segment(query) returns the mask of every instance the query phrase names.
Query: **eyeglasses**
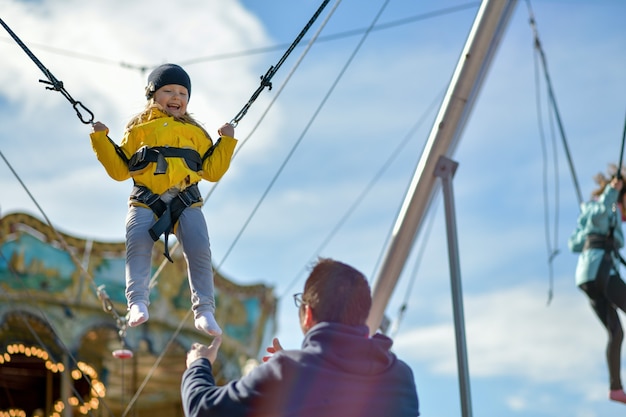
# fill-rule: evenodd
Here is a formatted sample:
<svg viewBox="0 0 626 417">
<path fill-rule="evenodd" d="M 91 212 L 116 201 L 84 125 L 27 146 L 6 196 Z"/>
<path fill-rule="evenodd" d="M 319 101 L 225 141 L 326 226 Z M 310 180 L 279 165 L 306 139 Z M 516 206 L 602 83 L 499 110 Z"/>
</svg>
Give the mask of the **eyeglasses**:
<svg viewBox="0 0 626 417">
<path fill-rule="evenodd" d="M 302 304 L 306 304 L 302 299 L 302 297 L 303 293 L 295 293 L 297 294 L 293 294 L 294 302 L 295 306 L 299 309 Z"/>
</svg>

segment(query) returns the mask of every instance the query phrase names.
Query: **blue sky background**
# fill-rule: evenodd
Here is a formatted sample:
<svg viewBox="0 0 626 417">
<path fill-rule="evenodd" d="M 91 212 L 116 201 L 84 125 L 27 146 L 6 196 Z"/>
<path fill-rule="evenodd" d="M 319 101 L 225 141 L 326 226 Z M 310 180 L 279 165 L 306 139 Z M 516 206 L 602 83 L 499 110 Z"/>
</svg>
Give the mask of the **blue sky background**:
<svg viewBox="0 0 626 417">
<path fill-rule="evenodd" d="M 385 1 L 342 0 L 322 32 L 322 41 L 313 46 L 288 79 L 306 44 L 335 4 L 334 0 L 275 76 L 273 90 L 263 92 L 235 132 L 242 142 L 229 171 L 216 188 L 203 182 L 202 193 L 212 191 L 205 207 L 216 268 L 236 282 L 271 284 L 280 298 L 278 336 L 286 347 L 298 347 L 302 339 L 291 295 L 302 287 L 307 266 L 318 254 L 351 263 L 373 279 L 388 236 L 477 11 L 479 2 L 389 0 L 378 22 L 384 28 L 371 32 L 340 78 L 341 72 Z M 459 164 L 454 183 L 473 415 L 542 417 L 557 416 L 593 417 L 619 415 L 626 406 L 607 401 L 608 379 L 604 356 L 606 336 L 583 295 L 574 285 L 575 255 L 567 251 L 566 241 L 575 224 L 579 203 L 559 136 L 549 122 L 543 73 L 537 73 L 527 3 L 519 0 L 453 158 Z M 77 100 L 81 101 L 111 128 L 111 137 L 119 141 L 126 121 L 144 107 L 143 90 L 147 74 L 136 68 L 170 62 L 182 63 L 193 78 L 190 111 L 212 132 L 235 116 L 259 85 L 259 77 L 276 63 L 319 5 L 320 1 L 151 1 L 63 2 L 0 0 L 1 16 Z M 90 127 L 80 123 L 68 101 L 37 82 L 44 75 L 4 31 L 0 31 L 0 149 L 57 228 L 82 237 L 113 241 L 123 241 L 127 197 L 132 184 L 112 181 L 94 157 L 88 138 Z M 595 187 L 591 177 L 618 160 L 626 106 L 626 29 L 626 3 L 619 1 L 535 0 L 532 4 L 583 198 Z M 433 205 L 390 302 L 386 315 L 397 321 L 399 307 L 406 301 L 407 311 L 396 327 L 394 351 L 413 368 L 424 416 L 461 416 L 443 205 L 439 196 Z M 0 164 L 0 213 L 23 211 L 41 215 L 3 160 Z M 552 265 L 555 298 L 548 304 L 550 270 L 546 235 L 559 252 Z M 538 121 L 537 90 L 540 94 L 542 125 Z M 279 45 L 261 54 L 258 49 Z"/>
</svg>

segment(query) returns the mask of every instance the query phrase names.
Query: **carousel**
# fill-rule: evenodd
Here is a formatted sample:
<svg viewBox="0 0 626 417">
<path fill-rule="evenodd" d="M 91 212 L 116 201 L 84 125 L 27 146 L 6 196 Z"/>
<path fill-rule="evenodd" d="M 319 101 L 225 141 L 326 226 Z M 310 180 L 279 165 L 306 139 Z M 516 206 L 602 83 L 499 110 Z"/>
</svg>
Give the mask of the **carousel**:
<svg viewBox="0 0 626 417">
<path fill-rule="evenodd" d="M 24 213 L 12 213 L 0 218 L 0 417 L 119 416 L 183 416 L 180 395 L 180 380 L 185 367 L 186 352 L 194 341 L 209 344 L 212 339 L 194 329 L 185 259 L 176 251 L 172 253 L 173 263 L 162 263 L 163 241 L 157 241 L 154 250 L 150 321 L 134 328 L 126 327 L 125 277 L 125 242 L 100 242 L 64 234 L 37 218 Z M 215 272 L 216 314 L 224 331 L 223 342 L 214 372 L 220 384 L 243 375 L 248 366 L 254 366 L 267 341 L 264 337 L 275 332 L 276 299 L 272 288 L 265 285 L 239 285 Z"/>
</svg>

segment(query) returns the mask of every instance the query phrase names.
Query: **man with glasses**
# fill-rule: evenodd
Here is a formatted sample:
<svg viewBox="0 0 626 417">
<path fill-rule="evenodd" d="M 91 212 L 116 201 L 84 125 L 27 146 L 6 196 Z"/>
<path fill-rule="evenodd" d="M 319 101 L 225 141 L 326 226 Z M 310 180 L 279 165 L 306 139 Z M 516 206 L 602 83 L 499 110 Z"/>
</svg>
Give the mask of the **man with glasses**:
<svg viewBox="0 0 626 417">
<path fill-rule="evenodd" d="M 366 321 L 371 305 L 371 298 L 369 285 L 363 274 L 350 266 L 330 259 L 320 259 L 313 268 L 305 283 L 303 292 L 294 295 L 304 339 L 301 350 L 284 350 L 276 339 L 268 350 L 273 356 L 264 358 L 265 362 L 240 379 L 223 386 L 216 386 L 212 370 L 222 338 L 217 336 L 209 347 L 195 343 L 187 355 L 187 369 L 183 376 L 181 389 L 184 412 L 187 417 L 271 417 L 295 416 L 302 417 L 336 416 L 341 417 L 419 417 L 417 394 L 413 374 L 410 367 L 389 351 L 393 341 L 380 333 L 370 337 Z"/>
</svg>

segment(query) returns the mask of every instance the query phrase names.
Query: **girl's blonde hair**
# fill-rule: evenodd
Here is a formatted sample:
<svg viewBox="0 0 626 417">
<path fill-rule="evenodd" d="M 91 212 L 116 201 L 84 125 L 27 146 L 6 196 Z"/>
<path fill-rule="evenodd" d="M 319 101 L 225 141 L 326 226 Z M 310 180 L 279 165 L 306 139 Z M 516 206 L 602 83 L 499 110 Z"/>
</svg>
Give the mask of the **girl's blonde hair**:
<svg viewBox="0 0 626 417">
<path fill-rule="evenodd" d="M 603 192 L 607 185 L 617 175 L 618 169 L 616 164 L 609 164 L 607 171 L 608 177 L 607 177 L 602 173 L 598 173 L 593 177 L 594 181 L 598 184 L 598 188 L 594 189 L 591 194 L 592 198 L 596 198 L 600 196 Z M 618 201 L 622 201 L 622 196 L 626 191 L 626 187 L 623 187 L 620 193 Z M 621 174 L 621 178 L 626 178 L 626 169 L 622 165 Z"/>
<path fill-rule="evenodd" d="M 130 120 L 126 126 L 126 131 L 127 131 L 138 125 L 146 122 L 150 120 L 149 118 L 153 110 L 157 109 L 165 113 L 166 113 L 164 109 L 157 103 L 152 98 L 147 101 L 146 108 L 140 113 L 135 116 Z M 183 116 L 179 117 L 175 116 L 172 116 L 176 121 L 193 125 L 201 129 L 204 133 L 208 139 L 212 141 L 212 139 L 209 134 L 203 126 L 198 122 L 187 112 Z"/>
</svg>

